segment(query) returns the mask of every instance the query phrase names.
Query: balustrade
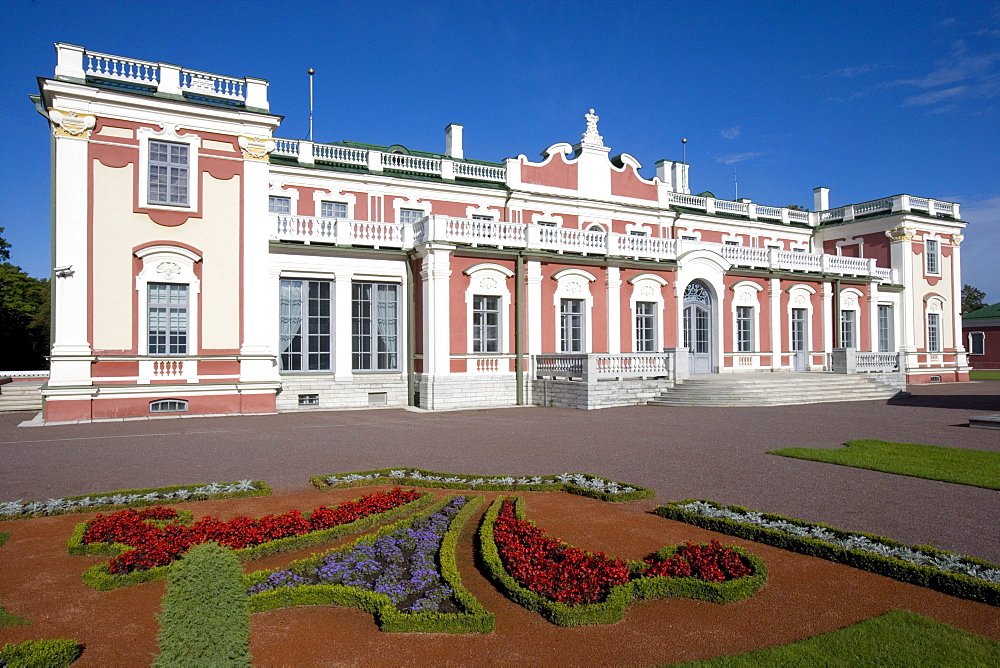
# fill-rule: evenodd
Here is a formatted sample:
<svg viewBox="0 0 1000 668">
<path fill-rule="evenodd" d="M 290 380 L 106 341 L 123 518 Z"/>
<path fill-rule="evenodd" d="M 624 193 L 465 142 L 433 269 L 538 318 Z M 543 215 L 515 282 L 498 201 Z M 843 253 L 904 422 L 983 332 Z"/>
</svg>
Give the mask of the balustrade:
<svg viewBox="0 0 1000 668">
<path fill-rule="evenodd" d="M 130 59 L 94 52 L 86 51 L 84 59 L 84 71 L 86 76 L 105 79 L 123 81 L 142 85 L 157 86 L 159 79 L 159 64 L 135 59 Z"/>
<path fill-rule="evenodd" d="M 674 352 L 666 353 L 633 353 L 611 354 L 607 353 L 575 354 L 545 354 L 533 356 L 534 377 L 539 379 L 546 378 L 564 380 L 579 380 L 586 383 L 595 383 L 601 380 L 636 378 L 675 378 L 676 372 Z"/>
<path fill-rule="evenodd" d="M 243 102 L 246 98 L 246 80 L 187 69 L 182 69 L 180 73 L 180 87 L 182 91 L 187 91 L 199 95 L 233 100 Z"/>
</svg>

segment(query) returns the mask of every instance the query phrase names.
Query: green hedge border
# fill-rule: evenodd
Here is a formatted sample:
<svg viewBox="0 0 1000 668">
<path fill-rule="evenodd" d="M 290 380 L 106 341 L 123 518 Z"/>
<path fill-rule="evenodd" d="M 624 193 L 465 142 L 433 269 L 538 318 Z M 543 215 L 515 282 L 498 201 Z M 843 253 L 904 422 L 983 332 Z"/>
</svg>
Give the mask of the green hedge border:
<svg viewBox="0 0 1000 668">
<path fill-rule="evenodd" d="M 740 512 L 757 512 L 738 505 L 724 506 L 708 500 L 690 499 L 656 507 L 653 512 L 663 517 L 802 554 L 828 560 L 889 577 L 900 581 L 925 587 L 957 597 L 981 602 L 1000 607 L 1000 585 L 989 583 L 961 574 L 942 571 L 931 567 L 914 564 L 895 557 L 888 557 L 846 548 L 814 538 L 793 536 L 777 530 L 760 527 L 726 518 L 710 518 L 679 507 L 699 500 L 716 508 Z M 775 514 L 761 513 L 765 519 L 778 520 L 805 527 L 820 527 L 843 537 L 858 535 L 880 542 L 888 546 L 915 549 L 934 555 L 956 556 L 968 563 L 995 569 L 1000 567 L 985 561 L 926 546 L 907 545 L 879 535 L 846 531 L 821 523 L 807 522 Z"/>
<path fill-rule="evenodd" d="M 268 496 L 272 494 L 272 488 L 263 480 L 252 480 L 255 490 L 210 494 L 197 494 L 185 499 L 160 499 L 153 501 L 139 500 L 125 504 L 105 504 L 74 508 L 53 512 L 39 512 L 1 517 L 0 521 L 8 521 L 57 516 L 61 515 L 111 511 L 134 507 L 142 507 L 160 505 L 172 505 L 200 501 Z M 182 489 L 195 489 L 214 483 L 190 484 L 151 488 L 117 490 L 109 492 L 78 495 L 63 498 L 70 501 L 90 497 L 112 496 L 120 494 L 142 494 L 175 492 Z M 233 481 L 213 484 L 228 485 L 235 484 L 240 481 Z"/>
<path fill-rule="evenodd" d="M 44 639 L 35 641 L 29 640 L 19 644 L 7 644 L 0 648 L 0 665 L 7 666 L 44 666 L 48 668 L 62 668 L 71 664 L 78 658 L 81 652 L 81 647 L 75 639 Z"/>
<path fill-rule="evenodd" d="M 493 527 L 505 497 L 498 497 L 484 515 L 479 534 L 479 553 L 490 578 L 506 596 L 523 607 L 539 614 L 549 621 L 560 626 L 610 624 L 621 620 L 626 609 L 633 599 L 650 599 L 666 597 L 685 597 L 722 604 L 735 602 L 749 597 L 765 585 L 767 570 L 763 560 L 738 547 L 728 546 L 750 562 L 754 570 L 753 575 L 721 583 L 707 582 L 694 577 L 658 577 L 640 578 L 612 588 L 605 600 L 599 603 L 571 606 L 550 600 L 521 586 L 506 570 L 502 563 L 494 539 Z M 515 497 L 515 512 L 520 519 L 525 519 L 523 497 Z M 659 550 L 657 556 L 668 557 L 681 547 L 670 546 Z M 645 565 L 641 562 L 628 562 L 634 575 Z"/>
<path fill-rule="evenodd" d="M 458 613 L 423 612 L 407 613 L 399 611 L 387 595 L 376 593 L 345 585 L 302 585 L 272 589 L 249 597 L 252 612 L 261 612 L 273 609 L 306 605 L 335 605 L 358 608 L 373 614 L 381 631 L 388 632 L 451 633 L 491 633 L 495 627 L 495 618 L 462 584 L 456 561 L 456 545 L 464 526 L 485 500 L 481 495 L 460 495 L 468 497 L 468 502 L 455 517 L 443 538 L 439 553 L 439 560 L 444 580 L 454 589 L 454 597 L 465 612 Z M 348 545 L 289 564 L 286 568 L 255 572 L 244 576 L 244 584 L 248 588 L 265 581 L 272 573 L 282 570 L 312 568 L 319 566 L 328 554 L 351 549 L 362 543 L 370 543 L 386 535 L 411 525 L 415 519 L 431 515 L 441 509 L 457 495 L 448 495 L 418 514 L 381 528 L 376 532 L 359 538 Z"/>
<path fill-rule="evenodd" d="M 439 472 L 411 467 L 389 467 L 383 468 L 324 475 L 310 476 L 310 483 L 321 490 L 388 484 L 396 484 L 438 489 L 452 489 L 478 491 L 535 491 L 550 492 L 561 491 L 609 502 L 622 502 L 655 497 L 655 490 L 586 473 L 574 473 L 570 475 L 582 475 L 634 488 L 633 492 L 614 494 L 584 488 L 568 483 L 538 484 L 483 484 L 471 487 L 455 482 L 431 481 L 413 478 L 391 478 L 386 475 L 395 470 L 417 471 L 424 475 L 463 478 L 467 480 L 488 477 L 499 477 L 491 475 L 462 474 Z M 353 475 L 386 474 L 376 478 L 337 483 L 332 486 L 326 482 L 327 478 L 333 475 Z M 553 474 L 539 477 L 555 477 Z"/>
<path fill-rule="evenodd" d="M 241 562 L 251 561 L 283 552 L 293 551 L 326 543 L 346 535 L 367 529 L 377 524 L 394 519 L 422 508 L 433 501 L 434 495 L 428 491 L 415 500 L 391 510 L 362 518 L 353 522 L 296 536 L 292 536 L 234 551 Z M 107 562 L 95 565 L 83 573 L 83 582 L 94 589 L 106 591 L 153 581 L 164 581 L 176 562 L 146 570 L 117 575 L 109 572 Z M 84 545 L 81 540 L 87 526 L 85 521 L 76 526 L 68 544 L 69 554 L 96 554 L 108 556 L 116 556 L 131 548 L 119 543 L 111 544 L 105 543 Z M 179 511 L 186 514 L 191 511 Z"/>
</svg>

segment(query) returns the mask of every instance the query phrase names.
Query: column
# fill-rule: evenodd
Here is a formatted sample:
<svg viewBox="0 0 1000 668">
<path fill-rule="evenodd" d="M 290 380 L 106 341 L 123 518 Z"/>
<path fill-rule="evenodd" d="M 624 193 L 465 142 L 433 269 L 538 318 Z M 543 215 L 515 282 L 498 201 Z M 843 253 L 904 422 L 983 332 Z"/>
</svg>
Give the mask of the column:
<svg viewBox="0 0 1000 668">
<path fill-rule="evenodd" d="M 822 333 L 823 349 L 827 360 L 833 349 L 833 327 L 840 325 L 834 322 L 833 305 L 833 284 L 829 281 L 822 282 L 822 317 L 823 329 Z"/>
<path fill-rule="evenodd" d="M 914 289 L 914 257 L 912 249 L 912 241 L 914 232 L 912 228 L 899 227 L 885 232 L 890 241 L 891 265 L 898 274 L 899 281 L 904 287 L 904 291 L 900 297 L 898 321 L 901 325 L 897 333 L 898 350 L 906 355 L 906 370 L 914 369 L 918 366 L 916 351 L 916 331 L 915 318 L 920 318 L 920 326 L 922 330 L 923 308 L 921 297 Z"/>
<path fill-rule="evenodd" d="M 607 297 L 607 340 L 608 352 L 612 354 L 621 353 L 621 287 L 620 268 L 608 266 L 607 271 L 607 279 L 606 283 Z"/>
<path fill-rule="evenodd" d="M 353 312 L 352 289 L 353 272 L 349 271 L 339 271 L 335 273 L 333 302 L 334 366 L 335 381 L 351 381 L 353 377 L 353 363 L 352 316 Z"/>
<path fill-rule="evenodd" d="M 424 373 L 430 376 L 445 375 L 450 374 L 450 275 L 450 254 L 454 247 L 440 244 L 427 244 L 421 252 L 422 266 L 420 274 L 422 281 L 423 313 L 423 351 Z M 427 398 L 432 401 L 428 404 L 433 406 L 433 398 Z"/>
<path fill-rule="evenodd" d="M 953 326 L 953 338 L 956 355 L 956 366 L 961 367 L 968 367 L 967 351 L 964 346 L 965 340 L 962 328 L 962 290 L 963 286 L 961 268 L 960 245 L 965 236 L 959 234 L 951 235 L 952 247 L 952 293 L 951 300 L 953 308 L 951 314 Z"/>
</svg>

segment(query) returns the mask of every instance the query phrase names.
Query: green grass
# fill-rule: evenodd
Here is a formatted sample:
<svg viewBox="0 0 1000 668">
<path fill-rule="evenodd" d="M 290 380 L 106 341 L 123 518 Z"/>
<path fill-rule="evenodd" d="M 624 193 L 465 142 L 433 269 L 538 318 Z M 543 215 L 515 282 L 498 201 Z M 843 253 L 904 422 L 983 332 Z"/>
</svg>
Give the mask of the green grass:
<svg viewBox="0 0 1000 668">
<path fill-rule="evenodd" d="M 31 624 L 31 621 L 25 618 L 13 614 L 0 607 L 0 628 L 4 627 L 22 625 L 27 625 Z"/>
<path fill-rule="evenodd" d="M 954 448 L 864 439 L 847 442 L 843 449 L 789 448 L 769 451 L 769 454 L 830 463 L 891 473 L 992 489 L 1000 491 L 1000 452 Z"/>
<path fill-rule="evenodd" d="M 713 668 L 736 668 L 766 666 L 976 666 L 1000 665 L 1000 642 L 946 625 L 905 610 L 894 610 L 848 627 L 782 646 L 745 654 L 717 658 L 685 665 Z"/>
<path fill-rule="evenodd" d="M 1000 380 L 1000 370 L 970 370 L 970 380 Z"/>
</svg>

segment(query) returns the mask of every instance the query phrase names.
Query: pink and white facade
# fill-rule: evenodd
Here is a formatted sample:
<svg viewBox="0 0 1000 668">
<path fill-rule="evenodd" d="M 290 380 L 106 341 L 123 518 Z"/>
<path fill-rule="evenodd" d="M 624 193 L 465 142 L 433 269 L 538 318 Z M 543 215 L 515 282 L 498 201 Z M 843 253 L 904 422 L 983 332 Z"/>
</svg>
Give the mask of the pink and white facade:
<svg viewBox="0 0 1000 668">
<path fill-rule="evenodd" d="M 960 206 L 902 194 L 831 210 L 826 189 L 816 189 L 814 213 L 690 194 L 688 164 L 661 160 L 652 180 L 639 176 L 640 163 L 629 154 L 611 156 L 591 110 L 580 142 L 552 144 L 537 162 L 522 155 L 499 162 L 465 159 L 461 125 L 447 127 L 444 154 L 347 142 L 325 144 L 279 138 L 280 117 L 270 113 L 265 80 L 223 76 L 58 45 L 55 77 L 41 80 L 37 103 L 52 132 L 54 332 L 50 380 L 43 390 L 48 422 L 170 414 L 246 413 L 411 404 L 433 409 L 526 404 L 593 406 L 639 403 L 690 373 L 826 370 L 836 366 L 901 374 L 910 382 L 968 379 L 960 316 Z"/>
</svg>

